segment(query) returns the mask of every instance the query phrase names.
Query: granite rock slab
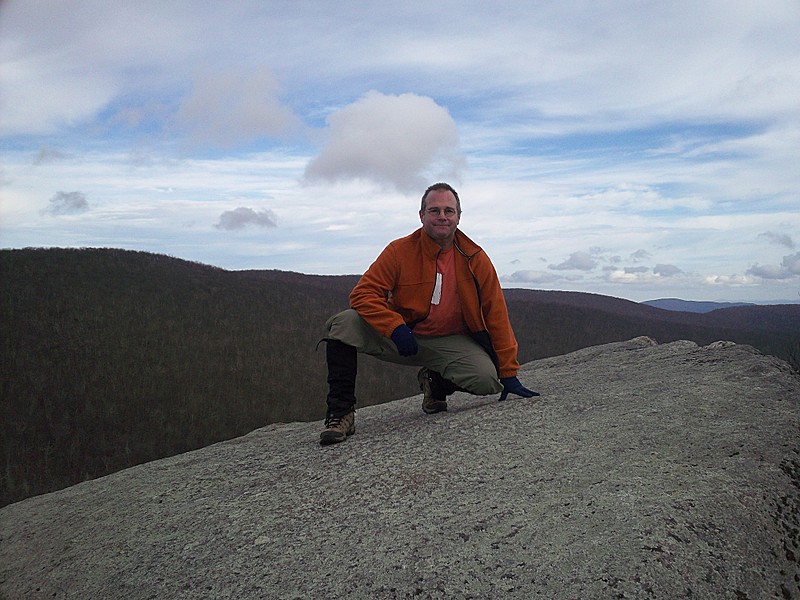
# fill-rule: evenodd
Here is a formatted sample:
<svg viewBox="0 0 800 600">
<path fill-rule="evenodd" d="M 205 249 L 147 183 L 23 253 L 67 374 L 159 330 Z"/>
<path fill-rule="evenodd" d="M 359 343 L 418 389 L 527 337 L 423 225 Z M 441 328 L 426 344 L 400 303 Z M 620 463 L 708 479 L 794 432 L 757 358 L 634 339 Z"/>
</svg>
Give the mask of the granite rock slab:
<svg viewBox="0 0 800 600">
<path fill-rule="evenodd" d="M 800 377 L 788 364 L 743 345 L 720 342 L 703 347 L 684 341 L 660 345 L 648 338 L 636 338 L 529 363 L 520 372 L 521 382 L 542 394 L 541 398 L 508 400 L 457 393 L 449 398 L 449 412 L 425 415 L 418 396 L 357 410 L 356 433 L 344 443 L 323 447 L 317 443 L 322 422 L 275 424 L 230 441 L 140 466 L 0 508 L 0 599 L 107 599 L 507 598 L 534 599 L 679 598 L 800 599 Z"/>
</svg>

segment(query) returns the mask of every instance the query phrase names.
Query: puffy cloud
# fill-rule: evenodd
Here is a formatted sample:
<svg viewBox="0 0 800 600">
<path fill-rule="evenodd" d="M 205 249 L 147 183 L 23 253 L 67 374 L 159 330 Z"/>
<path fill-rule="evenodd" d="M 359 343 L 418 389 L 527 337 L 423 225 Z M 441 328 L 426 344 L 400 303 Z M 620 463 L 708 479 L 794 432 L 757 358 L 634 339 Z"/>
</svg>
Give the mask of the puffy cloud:
<svg viewBox="0 0 800 600">
<path fill-rule="evenodd" d="M 705 277 L 705 283 L 710 285 L 733 286 L 731 287 L 756 285 L 759 282 L 754 277 L 747 275 L 741 275 L 735 274 L 730 276 L 720 275 L 710 275 Z"/>
<path fill-rule="evenodd" d="M 580 251 L 572 253 L 567 260 L 557 265 L 549 265 L 548 268 L 555 270 L 575 270 L 590 271 L 596 267 L 598 263 L 592 256 L 585 252 Z"/>
<path fill-rule="evenodd" d="M 85 194 L 77 191 L 71 192 L 58 191 L 49 201 L 49 205 L 41 213 L 48 214 L 56 216 L 81 213 L 89 210 L 89 205 Z"/>
<path fill-rule="evenodd" d="M 289 109 L 282 105 L 278 97 L 278 85 L 271 73 L 263 67 L 251 73 L 244 74 L 233 71 L 200 74 L 196 80 L 191 94 L 182 101 L 175 116 L 175 124 L 187 133 L 192 142 L 228 147 L 266 137 L 280 135 L 297 125 L 299 120 Z"/>
<path fill-rule="evenodd" d="M 331 114 L 328 118 L 328 141 L 318 156 L 311 160 L 305 170 L 305 178 L 310 181 L 318 180 L 335 181 L 362 178 L 384 185 L 388 184 L 401 191 L 418 191 L 425 188 L 431 179 L 457 179 L 462 160 L 458 153 L 458 138 L 456 125 L 446 108 L 438 105 L 430 98 L 410 93 L 394 96 L 371 91 L 355 102 Z"/>
<path fill-rule="evenodd" d="M 557 280 L 558 277 L 550 273 L 532 270 L 520 270 L 508 275 L 501 276 L 501 280 L 508 283 L 532 283 L 536 284 L 549 283 Z"/>
<path fill-rule="evenodd" d="M 683 271 L 674 265 L 662 264 L 657 264 L 655 267 L 639 266 L 619 268 L 617 267 L 606 267 L 604 270 L 606 274 L 604 279 L 609 282 L 616 283 L 638 284 L 645 283 L 656 283 L 683 273 Z"/>
<path fill-rule="evenodd" d="M 787 271 L 793 275 L 800 275 L 800 252 L 794 254 L 783 257 L 782 265 Z"/>
<path fill-rule="evenodd" d="M 787 234 L 780 234 L 773 232 L 770 231 L 759 234 L 758 238 L 764 238 L 770 241 L 771 243 L 786 247 L 790 249 L 794 249 L 795 245 L 791 237 Z"/>
<path fill-rule="evenodd" d="M 651 257 L 650 253 L 643 249 L 640 249 L 630 255 L 630 259 L 634 261 L 634 262 L 647 259 Z"/>
<path fill-rule="evenodd" d="M 664 277 L 672 277 L 678 275 L 682 273 L 681 269 L 673 265 L 667 264 L 657 264 L 653 269 L 654 274 Z"/>
<path fill-rule="evenodd" d="M 748 270 L 747 274 L 764 279 L 773 280 L 783 280 L 790 279 L 800 274 L 800 252 L 790 255 L 784 256 L 781 265 L 755 265 Z"/>
<path fill-rule="evenodd" d="M 634 284 L 639 283 L 650 282 L 654 280 L 655 276 L 651 274 L 647 268 L 643 270 L 627 268 L 623 269 L 617 269 L 608 271 L 605 276 L 606 281 L 613 283 Z"/>
<path fill-rule="evenodd" d="M 757 264 L 747 270 L 746 274 L 766 279 L 785 279 L 788 273 L 778 265 L 759 265 Z"/>
<path fill-rule="evenodd" d="M 256 211 L 251 208 L 245 207 L 239 207 L 233 210 L 224 212 L 220 215 L 219 222 L 214 226 L 218 229 L 227 230 L 237 230 L 242 229 L 249 225 L 252 225 L 264 228 L 273 228 L 277 226 L 277 219 L 273 211 L 266 209 L 260 211 Z"/>
</svg>

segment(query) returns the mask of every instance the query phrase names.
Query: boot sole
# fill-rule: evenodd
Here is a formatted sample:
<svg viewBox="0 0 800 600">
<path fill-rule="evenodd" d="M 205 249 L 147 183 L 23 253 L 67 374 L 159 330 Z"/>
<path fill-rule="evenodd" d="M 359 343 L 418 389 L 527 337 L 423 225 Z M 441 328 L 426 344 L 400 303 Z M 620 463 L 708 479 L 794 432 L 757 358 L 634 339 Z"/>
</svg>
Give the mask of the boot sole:
<svg viewBox="0 0 800 600">
<path fill-rule="evenodd" d="M 331 433 L 327 434 L 324 432 L 320 434 L 320 445 L 328 445 L 342 442 L 347 440 L 347 438 L 355 433 L 355 429 L 353 428 L 344 434 L 333 434 Z"/>
<path fill-rule="evenodd" d="M 422 410 L 427 414 L 434 414 L 440 412 L 447 412 L 447 402 L 437 401 L 431 406 L 423 406 Z"/>
</svg>

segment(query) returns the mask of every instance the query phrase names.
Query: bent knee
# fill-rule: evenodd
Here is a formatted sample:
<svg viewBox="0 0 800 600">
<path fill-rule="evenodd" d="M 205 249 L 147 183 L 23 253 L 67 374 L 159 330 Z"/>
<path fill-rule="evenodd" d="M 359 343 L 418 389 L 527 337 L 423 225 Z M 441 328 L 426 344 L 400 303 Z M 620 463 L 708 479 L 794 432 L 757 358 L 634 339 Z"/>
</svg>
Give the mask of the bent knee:
<svg viewBox="0 0 800 600">
<path fill-rule="evenodd" d="M 492 370 L 491 372 L 472 372 L 459 377 L 459 381 L 454 382 L 461 388 L 475 395 L 488 395 L 502 391 L 503 387 L 497 376 L 496 371 Z"/>
<path fill-rule="evenodd" d="M 326 321 L 325 328 L 329 338 L 334 339 L 339 339 L 343 332 L 347 332 L 357 328 L 361 327 L 361 316 L 353 309 L 347 309 L 332 316 Z"/>
<path fill-rule="evenodd" d="M 467 388 L 475 395 L 486 395 L 498 393 L 504 388 L 496 377 L 476 379 L 474 384 Z"/>
</svg>

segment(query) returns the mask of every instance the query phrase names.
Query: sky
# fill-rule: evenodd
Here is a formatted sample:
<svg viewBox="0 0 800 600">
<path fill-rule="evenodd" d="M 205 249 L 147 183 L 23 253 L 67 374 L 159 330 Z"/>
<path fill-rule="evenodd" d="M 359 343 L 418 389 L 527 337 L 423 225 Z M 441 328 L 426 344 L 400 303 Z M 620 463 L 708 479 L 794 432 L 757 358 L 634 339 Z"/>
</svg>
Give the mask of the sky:
<svg viewBox="0 0 800 600">
<path fill-rule="evenodd" d="M 427 184 L 446 180 L 459 190 L 463 211 L 460 228 L 489 254 L 504 287 L 590 292 L 638 301 L 669 297 L 707 301 L 800 302 L 800 2 L 796 0 L 713 0 L 407 1 L 239 0 L 1 0 L 0 5 L 0 247 L 110 247 L 154 252 L 228 269 L 274 269 L 313 274 L 361 274 L 386 244 L 419 228 L 419 200 Z"/>
</svg>

